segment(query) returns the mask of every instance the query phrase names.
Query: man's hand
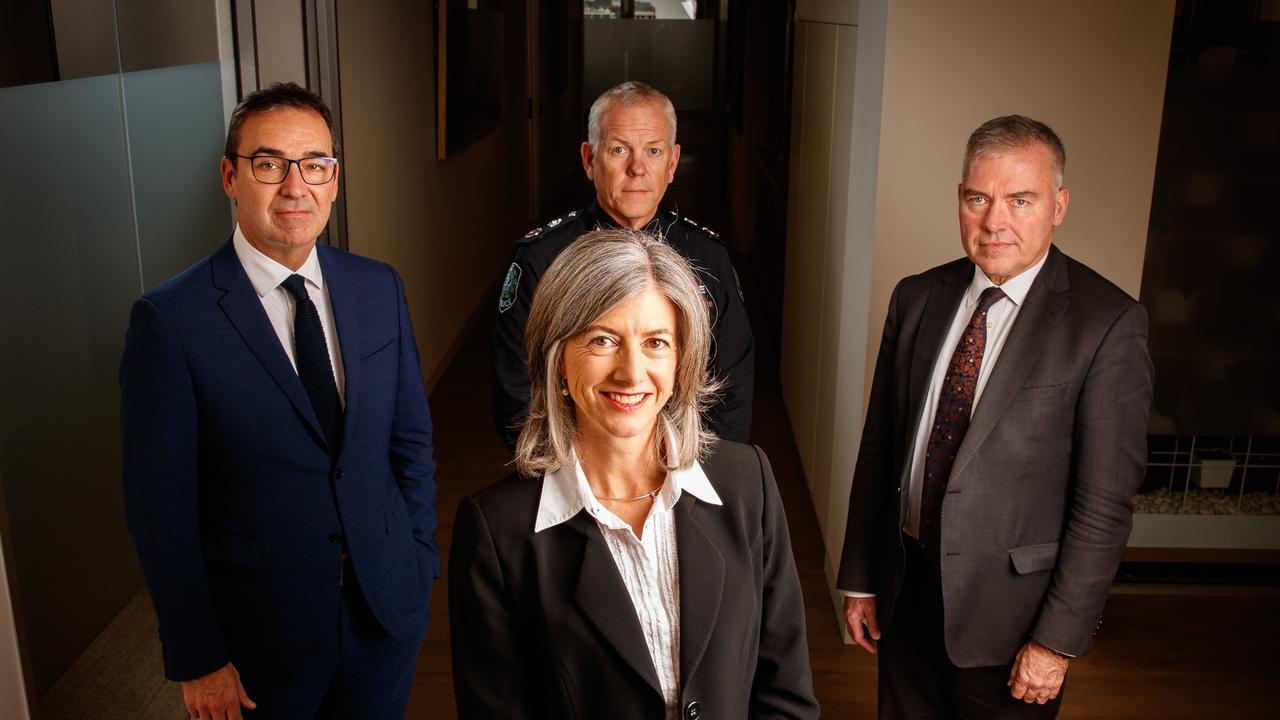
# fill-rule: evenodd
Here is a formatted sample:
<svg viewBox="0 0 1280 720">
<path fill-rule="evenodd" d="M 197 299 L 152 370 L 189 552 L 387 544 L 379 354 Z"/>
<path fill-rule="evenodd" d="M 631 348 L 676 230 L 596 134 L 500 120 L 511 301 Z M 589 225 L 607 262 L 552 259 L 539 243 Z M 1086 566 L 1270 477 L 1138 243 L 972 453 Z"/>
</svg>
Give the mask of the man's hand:
<svg viewBox="0 0 1280 720">
<path fill-rule="evenodd" d="M 191 718 L 202 720 L 242 720 L 241 707 L 253 710 L 257 706 L 247 695 L 237 670 L 229 663 L 214 672 L 199 678 L 181 682 L 185 705 Z"/>
<path fill-rule="evenodd" d="M 1060 655 L 1035 640 L 1031 640 L 1020 649 L 1012 666 L 1010 677 L 1007 683 L 1010 687 L 1012 697 L 1031 703 L 1043 704 L 1057 697 L 1064 681 L 1069 659 Z"/>
<path fill-rule="evenodd" d="M 844 615 L 850 633 L 855 642 L 869 652 L 873 654 L 877 653 L 877 642 L 880 638 L 881 634 L 878 626 L 876 604 L 876 597 L 846 597 L 844 603 Z"/>
</svg>

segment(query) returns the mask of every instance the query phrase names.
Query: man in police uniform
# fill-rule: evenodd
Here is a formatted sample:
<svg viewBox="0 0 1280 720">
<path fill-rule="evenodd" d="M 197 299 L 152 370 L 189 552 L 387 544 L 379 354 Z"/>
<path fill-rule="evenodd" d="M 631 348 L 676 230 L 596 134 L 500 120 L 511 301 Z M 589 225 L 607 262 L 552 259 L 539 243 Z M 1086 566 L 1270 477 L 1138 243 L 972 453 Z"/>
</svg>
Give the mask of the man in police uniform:
<svg viewBox="0 0 1280 720">
<path fill-rule="evenodd" d="M 506 447 L 513 449 L 526 414 L 530 392 L 524 334 L 530 303 L 542 275 L 563 249 L 587 231 L 618 226 L 643 230 L 660 236 L 692 264 L 701 282 L 715 338 L 710 370 L 727 383 L 717 404 L 708 413 L 708 423 L 721 438 L 746 443 L 751 423 L 754 360 L 753 337 L 729 254 L 714 232 L 672 211 L 658 212 L 658 206 L 674 176 L 681 149 L 675 142 L 677 116 L 668 97 L 645 83 L 629 81 L 605 91 L 590 107 L 587 141 L 581 145 L 583 167 L 596 188 L 596 199 L 589 207 L 563 215 L 521 237 L 499 297 L 493 357 L 493 404 L 496 427 Z"/>
</svg>

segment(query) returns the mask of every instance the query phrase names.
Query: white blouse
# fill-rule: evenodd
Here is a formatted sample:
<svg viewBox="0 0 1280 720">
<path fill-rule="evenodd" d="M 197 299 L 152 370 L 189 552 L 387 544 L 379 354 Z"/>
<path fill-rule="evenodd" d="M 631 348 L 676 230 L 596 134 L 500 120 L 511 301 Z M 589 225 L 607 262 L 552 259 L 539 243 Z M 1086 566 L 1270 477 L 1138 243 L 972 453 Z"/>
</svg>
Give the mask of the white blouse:
<svg viewBox="0 0 1280 720">
<path fill-rule="evenodd" d="M 592 492 L 580 464 L 575 460 L 572 468 L 562 467 L 545 475 L 535 528 L 536 532 L 566 521 L 584 509 L 594 518 L 611 553 L 635 610 L 667 707 L 667 718 L 679 717 L 679 665 L 680 643 L 679 564 L 673 509 L 685 490 L 701 501 L 716 505 L 723 504 L 699 464 L 670 472 L 656 496 L 642 527 L 642 538 L 638 538 L 629 525 L 600 504 Z"/>
</svg>

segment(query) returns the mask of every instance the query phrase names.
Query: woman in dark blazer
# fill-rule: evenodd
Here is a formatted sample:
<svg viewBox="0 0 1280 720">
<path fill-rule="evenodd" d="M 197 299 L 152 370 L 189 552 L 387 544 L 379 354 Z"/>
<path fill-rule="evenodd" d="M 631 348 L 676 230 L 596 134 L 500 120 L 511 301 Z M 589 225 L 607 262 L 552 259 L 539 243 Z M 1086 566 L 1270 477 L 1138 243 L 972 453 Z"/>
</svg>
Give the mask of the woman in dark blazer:
<svg viewBox="0 0 1280 720">
<path fill-rule="evenodd" d="M 449 573 L 450 613 L 456 698 L 459 718 L 813 718 L 819 714 L 812 692 L 801 593 L 780 498 L 767 460 L 760 449 L 717 440 L 703 428 L 700 415 L 717 388 L 706 371 L 711 335 L 697 281 L 685 261 L 658 239 L 625 229 L 589 232 L 563 252 L 548 270 L 534 295 L 526 335 L 533 389 L 529 414 L 517 446 L 516 473 L 462 501 L 454 524 Z"/>
</svg>

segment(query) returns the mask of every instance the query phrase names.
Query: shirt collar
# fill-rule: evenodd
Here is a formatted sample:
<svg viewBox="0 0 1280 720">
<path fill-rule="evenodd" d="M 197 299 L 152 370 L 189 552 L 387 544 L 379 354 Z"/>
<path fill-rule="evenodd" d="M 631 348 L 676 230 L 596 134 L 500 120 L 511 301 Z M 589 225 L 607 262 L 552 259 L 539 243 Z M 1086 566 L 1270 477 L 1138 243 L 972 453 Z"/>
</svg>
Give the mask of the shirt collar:
<svg viewBox="0 0 1280 720">
<path fill-rule="evenodd" d="M 534 529 L 535 533 L 569 520 L 585 509 L 600 521 L 611 527 L 618 523 L 625 527 L 615 516 L 601 505 L 592 492 L 580 463 L 575 456 L 571 465 L 566 465 L 545 474 Z M 684 491 L 704 502 L 715 505 L 723 504 L 699 463 L 695 460 L 690 466 L 669 472 L 655 499 L 655 506 L 664 510 L 673 508 Z"/>
<path fill-rule="evenodd" d="M 671 471 L 669 475 L 673 480 L 673 484 L 679 489 L 692 495 L 703 502 L 715 505 L 724 505 L 721 499 L 698 461 L 694 461 L 691 465 Z"/>
<path fill-rule="evenodd" d="M 257 294 L 261 298 L 281 285 L 281 283 L 295 272 L 266 255 L 250 244 L 237 223 L 233 236 L 233 245 L 237 256 Z M 313 245 L 307 259 L 296 273 L 303 276 L 310 286 L 318 290 L 323 290 L 323 279 L 316 249 Z"/>
<path fill-rule="evenodd" d="M 1050 254 L 1047 250 L 1039 261 L 1024 271 L 1006 281 L 1000 288 L 1008 299 L 1018 306 L 1022 305 L 1035 279 Z M 971 308 L 979 301 L 981 293 L 986 289 L 995 285 L 976 264 L 974 270 L 974 275 L 964 297 L 964 308 Z"/>
<path fill-rule="evenodd" d="M 600 205 L 597 197 L 587 209 L 587 213 L 595 222 L 599 228 L 614 229 L 622 227 Z M 639 230 L 652 234 L 661 235 L 669 225 L 664 227 L 661 221 L 664 212 L 659 208 L 652 219 Z"/>
</svg>

